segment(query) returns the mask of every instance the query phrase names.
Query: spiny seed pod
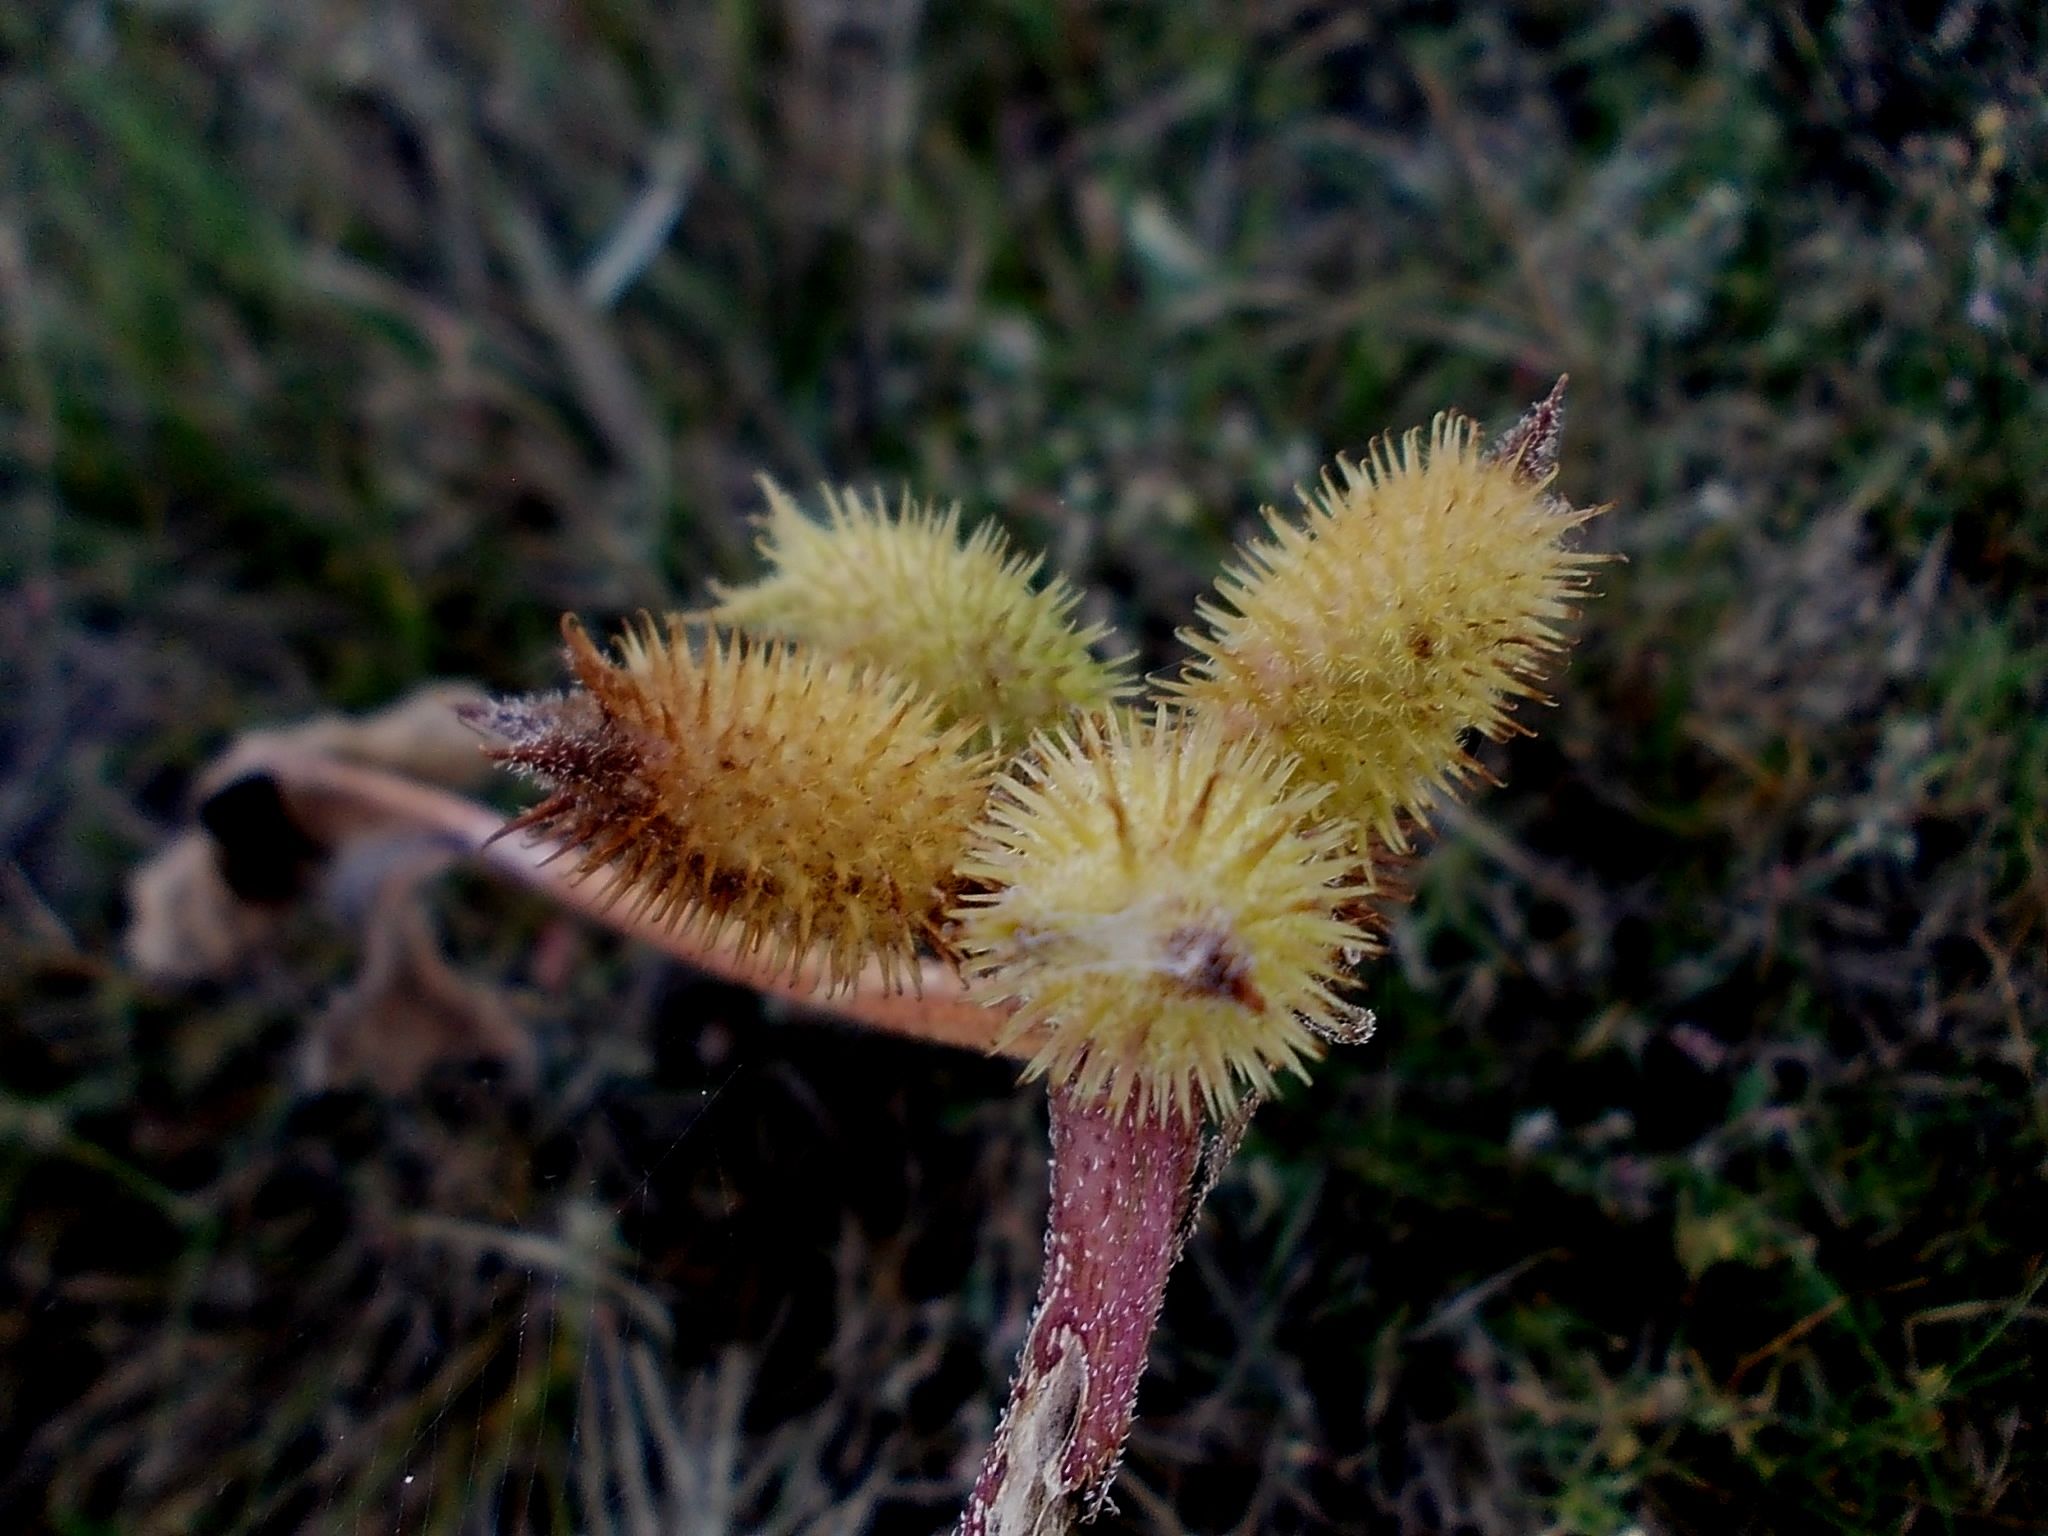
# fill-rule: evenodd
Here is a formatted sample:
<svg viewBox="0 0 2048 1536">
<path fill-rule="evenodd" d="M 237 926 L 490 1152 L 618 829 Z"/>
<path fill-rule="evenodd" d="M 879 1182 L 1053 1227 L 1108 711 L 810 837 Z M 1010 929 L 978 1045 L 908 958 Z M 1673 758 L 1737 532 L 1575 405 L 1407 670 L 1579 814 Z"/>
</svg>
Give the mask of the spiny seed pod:
<svg viewBox="0 0 2048 1536">
<path fill-rule="evenodd" d="M 974 723 L 987 741 L 1019 740 L 1078 711 L 1096 708 L 1131 690 L 1127 657 L 1102 662 L 1090 650 L 1109 636 L 1105 626 L 1076 627 L 1073 616 L 1080 596 L 1063 578 L 1033 587 L 1044 559 L 1012 554 L 999 530 L 986 523 L 962 543 L 958 506 L 942 511 L 904 499 L 893 517 L 878 492 L 865 504 L 852 492 L 825 491 L 826 523 L 813 522 L 779 487 L 763 479 L 770 509 L 759 546 L 774 573 L 742 588 L 712 587 L 718 604 L 700 616 L 715 623 L 798 640 L 824 652 L 897 672 L 938 700 L 944 720 Z"/>
<path fill-rule="evenodd" d="M 1488 451 L 1469 418 L 1440 415 L 1429 432 L 1374 442 L 1363 465 L 1342 460 L 1311 497 L 1300 525 L 1268 510 L 1271 538 L 1249 547 L 1218 585 L 1222 603 L 1200 605 L 1207 630 L 1182 635 L 1196 653 L 1169 691 L 1236 734 L 1267 733 L 1300 760 L 1303 781 L 1334 786 L 1325 814 L 1347 818 L 1394 850 L 1406 850 L 1408 823 L 1425 823 L 1434 806 L 1476 771 L 1461 745 L 1467 731 L 1498 740 L 1519 730 L 1511 715 L 1517 699 L 1540 697 L 1536 682 L 1566 642 L 1561 631 L 1601 557 L 1565 548 L 1566 536 L 1600 509 L 1574 509 L 1550 492 L 1562 411 L 1563 382 Z"/>
<path fill-rule="evenodd" d="M 1131 725 L 1114 716 L 1085 718 L 1074 731 L 1041 737 L 1001 782 L 962 873 L 986 887 L 966 897 L 954 936 L 975 994 L 982 1002 L 1016 1004 L 1007 1039 L 1037 1045 L 1026 1074 L 1047 1076 L 1083 1098 L 1102 1094 L 1113 1108 L 1135 1101 L 1142 1110 L 1228 1114 L 1247 1090 L 1271 1091 L 1278 1071 L 1295 1071 L 1320 1052 L 1320 1036 L 1350 1033 L 1359 1016 L 1333 994 L 1343 951 L 1365 937 L 1337 911 L 1348 898 L 1346 834 L 1309 821 L 1325 790 L 1288 787 L 1289 764 L 1256 743 L 1230 739 L 1215 721 L 1183 723 L 1162 711 Z"/>
<path fill-rule="evenodd" d="M 900 681 L 787 647 L 714 634 L 695 652 L 676 618 L 664 636 L 649 619 L 620 638 L 615 661 L 602 655 L 572 618 L 564 621 L 568 659 L 582 690 L 567 695 L 503 701 L 472 716 L 498 743 L 492 755 L 550 785 L 551 795 L 512 823 L 553 836 L 580 856 L 579 876 L 610 868 L 623 897 L 683 926 L 736 934 L 740 951 L 794 972 L 815 946 L 831 986 L 849 985 L 869 959 L 879 960 L 890 989 L 917 977 L 917 944 L 932 937 L 959 889 L 953 870 L 984 803 L 994 764 L 965 752 L 969 729 L 940 726 L 935 705 Z"/>
</svg>

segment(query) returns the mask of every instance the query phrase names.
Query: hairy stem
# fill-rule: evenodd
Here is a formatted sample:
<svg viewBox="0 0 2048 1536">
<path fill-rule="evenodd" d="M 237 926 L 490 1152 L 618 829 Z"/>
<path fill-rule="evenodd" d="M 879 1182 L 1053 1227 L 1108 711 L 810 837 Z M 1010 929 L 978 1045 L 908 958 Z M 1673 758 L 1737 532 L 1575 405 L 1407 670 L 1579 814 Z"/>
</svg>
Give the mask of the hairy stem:
<svg viewBox="0 0 2048 1536">
<path fill-rule="evenodd" d="M 1137 1389 L 1169 1274 L 1180 1253 L 1198 1190 L 1204 1142 L 1200 1122 L 1172 1111 L 1112 1110 L 1101 1096 L 1057 1088 L 1050 1094 L 1052 1186 L 1040 1296 L 1002 1421 L 988 1450 L 959 1529 L 960 1536 L 1056 1536 L 1101 1509 L 1132 1425 Z"/>
</svg>

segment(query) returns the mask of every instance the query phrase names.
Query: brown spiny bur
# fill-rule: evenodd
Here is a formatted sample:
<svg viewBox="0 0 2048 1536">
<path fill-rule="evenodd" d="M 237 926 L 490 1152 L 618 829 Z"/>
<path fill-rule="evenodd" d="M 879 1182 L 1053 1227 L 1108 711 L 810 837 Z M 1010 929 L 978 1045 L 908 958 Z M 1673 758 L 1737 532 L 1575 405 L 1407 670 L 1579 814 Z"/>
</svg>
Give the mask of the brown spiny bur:
<svg viewBox="0 0 2048 1536">
<path fill-rule="evenodd" d="M 878 961 L 888 986 L 915 984 L 917 946 L 937 937 L 942 915 L 959 895 L 954 869 L 986 796 L 993 764 L 966 751 L 970 727 L 941 728 L 933 703 L 899 681 L 788 647 L 711 634 L 697 651 L 674 619 L 663 632 L 649 619 L 620 637 L 614 658 L 602 654 L 573 619 L 564 619 L 569 663 L 581 688 L 566 695 L 504 700 L 469 713 L 472 722 L 494 739 L 493 757 L 543 782 L 552 792 L 507 829 L 536 831 L 575 851 L 580 877 L 608 869 L 620 897 L 680 926 L 732 934 L 741 952 L 796 973 L 814 949 L 829 987 L 849 985 L 869 961 Z"/>
</svg>

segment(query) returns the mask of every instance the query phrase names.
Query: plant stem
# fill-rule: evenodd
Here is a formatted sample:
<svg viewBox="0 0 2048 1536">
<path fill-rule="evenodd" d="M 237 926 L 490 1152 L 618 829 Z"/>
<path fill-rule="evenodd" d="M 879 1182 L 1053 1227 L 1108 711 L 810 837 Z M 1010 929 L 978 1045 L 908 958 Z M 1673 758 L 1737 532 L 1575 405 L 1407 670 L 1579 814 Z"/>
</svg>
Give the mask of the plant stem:
<svg viewBox="0 0 2048 1536">
<path fill-rule="evenodd" d="M 1082 1098 L 1059 1087 L 1051 1093 L 1051 1199 L 1039 1300 L 1006 1408 L 959 1526 L 959 1536 L 1055 1536 L 1102 1508 L 1131 1427 L 1137 1390 L 1169 1273 L 1179 1256 L 1197 1195 L 1203 1148 L 1202 1123 L 1173 1111 L 1112 1110 L 1101 1096 Z"/>
</svg>

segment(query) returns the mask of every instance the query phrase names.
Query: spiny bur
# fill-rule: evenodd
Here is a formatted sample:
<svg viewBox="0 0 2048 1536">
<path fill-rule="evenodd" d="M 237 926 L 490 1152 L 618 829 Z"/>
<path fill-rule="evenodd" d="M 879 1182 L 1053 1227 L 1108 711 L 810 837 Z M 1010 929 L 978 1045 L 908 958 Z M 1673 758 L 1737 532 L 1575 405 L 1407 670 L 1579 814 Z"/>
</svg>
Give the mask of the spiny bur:
<svg viewBox="0 0 2048 1536">
<path fill-rule="evenodd" d="M 1409 827 L 1426 824 L 1433 808 L 1476 771 L 1462 744 L 1470 731 L 1497 741 L 1520 730 L 1511 714 L 1518 700 L 1540 697 L 1537 682 L 1566 644 L 1562 631 L 1601 557 L 1568 549 L 1566 536 L 1600 509 L 1574 509 L 1551 491 L 1562 410 L 1564 381 L 1489 450 L 1472 420 L 1440 414 L 1430 430 L 1374 442 L 1362 464 L 1342 459 L 1305 500 L 1305 517 L 1298 524 L 1268 509 L 1269 537 L 1246 550 L 1219 583 L 1220 602 L 1200 605 L 1207 628 L 1182 635 L 1196 653 L 1168 692 L 1239 736 L 1266 736 L 1299 759 L 1303 780 L 1334 788 L 1324 814 L 1348 819 L 1393 850 L 1407 851 Z"/>
<path fill-rule="evenodd" d="M 1020 741 L 1076 711 L 1097 708 L 1132 690 L 1128 659 L 1099 660 L 1093 650 L 1109 636 L 1106 626 L 1076 626 L 1077 591 L 1061 577 L 1033 586 L 1044 560 L 1012 553 L 999 530 L 987 523 L 962 542 L 958 506 L 941 511 L 905 497 L 893 515 L 878 492 L 865 502 L 852 491 L 824 490 L 826 522 L 812 521 L 778 485 L 762 480 L 769 507 L 759 547 L 774 571 L 754 584 L 729 588 L 713 584 L 717 604 L 701 616 L 711 622 L 794 639 L 824 652 L 897 672 L 938 701 L 944 720 L 975 723 L 989 742 Z"/>
<path fill-rule="evenodd" d="M 1289 765 L 1266 746 L 1231 737 L 1214 721 L 1184 722 L 1162 710 L 1132 724 L 1119 715 L 1085 718 L 1072 730 L 1041 737 L 1000 782 L 962 873 L 981 884 L 958 909 L 955 941 L 977 998 L 1015 1005 L 1007 1039 L 1036 1045 L 1026 1075 L 1045 1076 L 1083 1099 L 1101 1095 L 1113 1109 L 1136 1101 L 1141 1111 L 1228 1114 L 1248 1091 L 1269 1092 L 1279 1072 L 1301 1072 L 1327 1035 L 1354 1031 L 1358 1015 L 1335 995 L 1344 950 L 1365 937 L 1338 912 L 1349 897 L 1347 835 L 1312 819 L 1325 790 L 1288 785 Z"/>
<path fill-rule="evenodd" d="M 578 856 L 581 876 L 609 869 L 621 896 L 682 927 L 733 936 L 740 951 L 794 972 L 814 947 L 830 986 L 846 986 L 874 959 L 891 990 L 917 976 L 917 946 L 934 938 L 960 887 L 953 871 L 987 795 L 993 763 L 967 751 L 970 728 L 940 724 L 936 704 L 900 680 L 786 646 L 713 633 L 694 650 L 679 620 L 671 619 L 665 635 L 648 619 L 619 638 L 616 659 L 604 657 L 572 619 L 563 622 L 570 666 L 582 688 L 567 695 L 502 701 L 471 716 L 495 740 L 494 757 L 544 782 L 553 792 L 511 824 L 551 835 Z"/>
</svg>

